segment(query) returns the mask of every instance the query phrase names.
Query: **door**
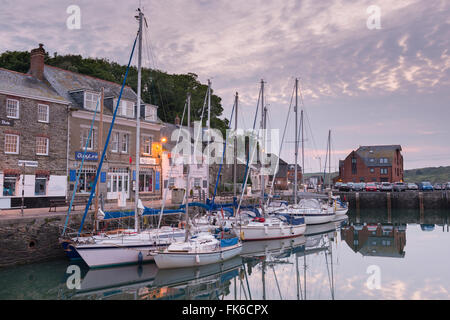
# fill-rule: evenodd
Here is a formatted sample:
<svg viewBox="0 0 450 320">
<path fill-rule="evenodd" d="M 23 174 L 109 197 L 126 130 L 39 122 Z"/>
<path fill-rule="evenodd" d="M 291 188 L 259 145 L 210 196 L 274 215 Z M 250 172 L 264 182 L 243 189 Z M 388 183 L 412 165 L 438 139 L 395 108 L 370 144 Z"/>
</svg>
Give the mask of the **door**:
<svg viewBox="0 0 450 320">
<path fill-rule="evenodd" d="M 130 196 L 129 189 L 129 177 L 128 170 L 118 170 L 115 172 L 108 172 L 107 185 L 107 199 L 118 199 L 121 192 L 125 192 L 127 200 Z"/>
</svg>

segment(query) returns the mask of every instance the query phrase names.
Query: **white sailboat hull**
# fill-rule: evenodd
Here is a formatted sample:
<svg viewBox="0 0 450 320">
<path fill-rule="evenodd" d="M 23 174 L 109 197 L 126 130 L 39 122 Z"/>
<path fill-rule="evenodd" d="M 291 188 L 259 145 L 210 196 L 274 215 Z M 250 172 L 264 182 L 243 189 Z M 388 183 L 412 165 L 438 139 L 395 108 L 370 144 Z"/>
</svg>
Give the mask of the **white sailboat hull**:
<svg viewBox="0 0 450 320">
<path fill-rule="evenodd" d="M 90 268 L 94 268 L 138 263 L 151 261 L 155 258 L 149 252 L 163 248 L 178 240 L 184 239 L 185 235 L 185 231 L 181 229 L 169 229 L 159 232 L 155 230 L 147 231 L 138 234 L 123 236 L 118 236 L 110 238 L 102 237 L 98 237 L 89 243 L 75 243 L 74 246 L 79 255 Z"/>
<path fill-rule="evenodd" d="M 265 240 L 280 239 L 296 237 L 304 234 L 306 229 L 306 225 L 281 225 L 283 226 L 275 225 L 270 226 L 258 225 L 253 225 L 249 224 L 238 227 L 236 231 L 240 232 L 242 241 L 252 241 Z"/>
<path fill-rule="evenodd" d="M 336 215 L 335 213 L 329 214 L 331 213 L 319 213 L 317 214 L 308 214 L 302 215 L 305 219 L 305 223 L 308 225 L 321 224 L 330 222 L 334 220 Z"/>
<path fill-rule="evenodd" d="M 233 246 L 227 247 L 216 251 L 208 252 L 168 252 L 166 251 L 158 253 L 154 258 L 155 262 L 160 269 L 165 269 L 180 268 L 200 266 L 205 265 L 212 264 L 227 260 L 239 255 L 242 250 L 242 244 L 239 243 Z"/>
</svg>

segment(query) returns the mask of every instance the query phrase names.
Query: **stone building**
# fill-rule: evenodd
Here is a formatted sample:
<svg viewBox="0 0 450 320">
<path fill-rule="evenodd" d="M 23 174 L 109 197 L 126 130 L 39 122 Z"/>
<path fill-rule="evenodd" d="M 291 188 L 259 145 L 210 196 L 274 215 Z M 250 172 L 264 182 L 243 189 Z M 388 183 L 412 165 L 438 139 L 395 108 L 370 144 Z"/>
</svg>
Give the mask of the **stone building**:
<svg viewBox="0 0 450 320">
<path fill-rule="evenodd" d="M 395 182 L 402 181 L 404 176 L 403 165 L 403 157 L 401 153 L 402 149 L 400 145 L 380 145 L 378 146 L 360 146 L 356 151 L 352 151 L 345 159 L 339 162 L 339 177 L 335 180 L 345 182 Z"/>
<path fill-rule="evenodd" d="M 78 196 L 88 195 L 92 189 L 98 165 L 108 134 L 121 89 L 121 85 L 89 76 L 46 65 L 33 67 L 36 69 L 43 68 L 43 75 L 52 87 L 66 100 L 70 102 L 68 162 L 69 193 L 74 192 L 76 177 L 82 160 L 92 121 L 97 108 L 96 120 L 94 124 L 92 137 L 87 146 L 87 151 L 79 182 L 75 191 Z M 126 86 L 123 91 L 120 103 L 102 167 L 99 182 L 99 192 L 105 200 L 117 200 L 120 194 L 124 194 L 127 199 L 133 199 L 135 194 L 136 168 L 136 108 L 137 95 L 130 87 Z M 146 104 L 141 100 L 140 121 L 140 145 L 139 186 L 140 198 L 145 201 L 161 197 L 161 154 L 160 131 L 163 123 L 157 118 L 157 106 Z M 103 128 L 100 134 L 100 114 L 101 107 L 100 103 L 102 88 L 104 92 L 102 122 Z"/>
<path fill-rule="evenodd" d="M 21 206 L 23 193 L 25 207 L 34 207 L 47 206 L 51 198 L 65 198 L 67 193 L 67 180 L 68 102 L 53 89 L 48 84 L 39 70 L 31 69 L 28 75 L 0 68 L 0 208 L 12 208 Z M 32 50 L 32 60 L 35 64 L 44 62 L 44 52 L 42 47 Z"/>
</svg>

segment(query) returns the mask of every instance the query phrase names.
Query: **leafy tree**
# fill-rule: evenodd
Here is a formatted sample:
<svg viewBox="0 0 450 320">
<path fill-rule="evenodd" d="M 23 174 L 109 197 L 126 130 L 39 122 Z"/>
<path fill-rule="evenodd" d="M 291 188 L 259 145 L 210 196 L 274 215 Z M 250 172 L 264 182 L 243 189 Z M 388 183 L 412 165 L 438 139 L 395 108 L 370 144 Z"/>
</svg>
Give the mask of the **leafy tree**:
<svg viewBox="0 0 450 320">
<path fill-rule="evenodd" d="M 196 121 L 200 119 L 207 89 L 207 85 L 200 83 L 197 75 L 193 73 L 183 74 L 169 74 L 163 71 L 146 68 L 142 68 L 142 99 L 146 102 L 159 106 L 158 111 L 158 117 L 165 122 L 173 123 L 177 115 L 181 118 L 184 108 L 188 92 L 191 92 L 191 121 Z M 80 55 L 59 55 L 55 52 L 52 57 L 46 52 L 45 63 L 52 66 L 121 84 L 126 71 L 126 66 L 100 58 L 84 58 Z M 30 53 L 26 51 L 6 51 L 0 55 L 0 67 L 11 70 L 24 73 L 28 72 L 30 65 Z M 229 123 L 228 119 L 219 119 L 223 112 L 223 108 L 221 104 L 221 98 L 211 92 L 211 127 L 221 130 L 224 135 Z M 130 67 L 126 84 L 137 92 L 137 79 L 138 73 L 136 67 Z M 206 109 L 202 125 L 206 125 L 207 116 Z M 187 125 L 187 116 L 185 116 L 183 125 Z"/>
</svg>

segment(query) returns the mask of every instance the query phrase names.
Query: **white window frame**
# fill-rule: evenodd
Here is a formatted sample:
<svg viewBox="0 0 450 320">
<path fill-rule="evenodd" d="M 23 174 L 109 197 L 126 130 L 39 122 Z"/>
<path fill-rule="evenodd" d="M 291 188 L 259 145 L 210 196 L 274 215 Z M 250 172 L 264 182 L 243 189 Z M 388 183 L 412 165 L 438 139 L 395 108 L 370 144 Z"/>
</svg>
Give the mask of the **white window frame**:
<svg viewBox="0 0 450 320">
<path fill-rule="evenodd" d="M 19 100 L 13 99 L 7 99 L 6 102 L 6 114 L 7 118 L 18 119 L 20 118 L 20 104 Z M 8 115 L 8 107 L 9 109 L 8 103 L 10 102 L 16 102 L 16 116 L 12 116 Z"/>
<path fill-rule="evenodd" d="M 83 152 L 86 146 L 86 141 L 89 137 L 90 128 L 84 127 L 80 127 L 82 135 L 81 140 L 81 147 Z M 94 148 L 94 144 L 95 134 L 96 128 L 93 128 L 92 131 L 91 138 L 89 139 L 89 143 L 86 149 L 89 150 L 93 150 Z"/>
<path fill-rule="evenodd" d="M 4 149 L 5 154 L 19 154 L 20 150 L 19 148 L 20 144 L 20 135 L 12 134 L 5 134 Z M 7 150 L 6 145 L 6 141 L 8 136 L 16 137 L 16 152 L 9 152 L 5 150 Z"/>
<path fill-rule="evenodd" d="M 155 107 L 148 105 L 146 105 L 145 108 L 145 120 L 148 121 L 156 121 L 157 119 L 157 111 Z"/>
<path fill-rule="evenodd" d="M 88 91 L 84 91 L 84 108 L 88 110 L 95 111 L 96 109 L 98 99 L 100 99 L 100 94 L 93 92 Z M 91 99 L 87 99 L 88 95 L 92 95 L 93 98 Z M 87 102 L 88 102 L 94 105 L 88 107 Z"/>
<path fill-rule="evenodd" d="M 38 104 L 38 122 L 45 123 L 49 123 L 49 105 L 42 104 Z M 43 120 L 39 119 L 39 118 L 42 113 L 40 112 L 40 108 L 42 107 L 46 107 L 46 120 Z"/>
<path fill-rule="evenodd" d="M 134 102 L 129 100 L 121 99 L 120 102 L 119 106 L 118 115 L 128 118 L 133 118 L 135 117 L 135 113 Z M 117 100 L 119 99 L 116 99 L 114 105 L 117 105 Z"/>
<path fill-rule="evenodd" d="M 129 142 L 130 134 L 128 133 L 122 133 L 120 141 L 121 141 L 120 148 L 120 153 L 127 154 L 129 153 Z M 126 146 L 126 150 L 124 151 L 123 147 Z M 126 144 L 123 143 L 126 142 Z"/>
<path fill-rule="evenodd" d="M 48 156 L 49 146 L 49 138 L 45 137 L 41 137 L 37 136 L 36 139 L 36 155 L 47 156 Z M 45 139 L 46 143 L 46 152 L 44 153 L 39 153 L 38 150 L 38 139 Z"/>
<path fill-rule="evenodd" d="M 147 155 L 151 155 L 152 153 L 153 136 L 147 135 L 142 135 L 143 147 L 143 154 Z M 145 152 L 147 151 L 146 148 L 150 149 L 149 150 L 149 152 Z M 147 141 L 149 141 L 149 144 L 146 144 Z"/>
<path fill-rule="evenodd" d="M 111 148 L 111 152 L 117 153 L 119 152 L 120 138 L 120 133 L 116 131 L 115 131 L 111 134 L 113 134 L 113 138 Z M 114 139 L 117 138 L 117 140 Z"/>
</svg>

